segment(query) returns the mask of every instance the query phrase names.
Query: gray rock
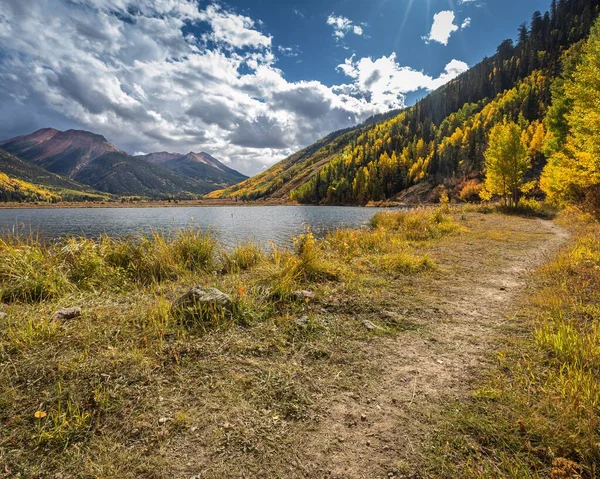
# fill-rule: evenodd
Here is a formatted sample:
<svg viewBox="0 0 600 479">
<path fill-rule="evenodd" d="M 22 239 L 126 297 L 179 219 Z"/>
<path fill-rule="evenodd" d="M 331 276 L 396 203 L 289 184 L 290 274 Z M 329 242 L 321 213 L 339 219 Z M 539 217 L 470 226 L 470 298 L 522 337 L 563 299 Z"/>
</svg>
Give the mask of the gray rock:
<svg viewBox="0 0 600 479">
<path fill-rule="evenodd" d="M 173 303 L 175 308 L 188 308 L 200 305 L 216 305 L 226 309 L 231 309 L 232 305 L 231 297 L 215 288 L 206 288 L 199 286 L 195 286 L 188 291 Z"/>
<path fill-rule="evenodd" d="M 195 286 L 188 291 L 174 302 L 173 307 L 173 313 L 182 315 L 188 321 L 211 321 L 215 314 L 231 313 L 233 306 L 231 297 L 215 288 L 206 288 L 199 286 Z"/>
<path fill-rule="evenodd" d="M 300 290 L 298 291 L 294 291 L 292 294 L 293 297 L 300 300 L 310 299 L 314 299 L 316 295 L 315 294 L 315 293 L 310 291 L 304 290 Z"/>
<path fill-rule="evenodd" d="M 71 320 L 80 317 L 82 314 L 82 309 L 79 307 L 69 307 L 67 308 L 62 308 L 56 311 L 53 316 L 53 319 L 58 320 Z"/>
</svg>

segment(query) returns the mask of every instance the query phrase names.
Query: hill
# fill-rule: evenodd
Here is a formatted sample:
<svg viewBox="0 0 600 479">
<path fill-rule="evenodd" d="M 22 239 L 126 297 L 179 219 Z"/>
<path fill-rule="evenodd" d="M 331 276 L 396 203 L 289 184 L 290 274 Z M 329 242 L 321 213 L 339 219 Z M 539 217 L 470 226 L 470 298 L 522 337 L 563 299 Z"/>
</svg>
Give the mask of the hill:
<svg viewBox="0 0 600 479">
<path fill-rule="evenodd" d="M 554 79 L 561 73 L 563 55 L 588 35 L 592 24 L 598 13 L 599 0 L 555 0 L 546 14 L 534 12 L 530 24 L 520 26 L 516 45 L 511 39 L 502 42 L 493 56 L 484 60 L 446 85 L 428 95 L 411 108 L 371 119 L 359 127 L 329 137 L 277 164 L 254 178 L 226 190 L 212 193 L 211 197 L 233 197 L 254 199 L 286 196 L 304 203 L 323 203 L 328 204 L 351 203 L 358 204 L 390 198 L 418 183 L 426 182 L 432 186 L 445 183 L 457 196 L 469 180 L 478 180 L 482 174 L 483 158 L 489 130 L 506 116 L 519 123 L 526 132 L 536 171 L 540 171 L 545 160 L 539 139 L 544 135 L 543 119 L 551 100 L 550 88 Z"/>
<path fill-rule="evenodd" d="M 188 168 L 179 173 L 167 165 L 157 164 L 129 154 L 110 143 L 101 135 L 81 130 L 62 131 L 47 128 L 32 133 L 0 142 L 1 148 L 30 163 L 58 175 L 64 176 L 97 190 L 120 196 L 141 196 L 153 198 L 190 198 L 197 197 L 221 187 L 230 185 L 246 177 L 222 165 L 222 168 L 207 162 L 190 174 Z M 202 177 L 202 171 L 207 172 L 206 177 Z M 214 169 L 215 173 L 207 174 Z"/>
</svg>

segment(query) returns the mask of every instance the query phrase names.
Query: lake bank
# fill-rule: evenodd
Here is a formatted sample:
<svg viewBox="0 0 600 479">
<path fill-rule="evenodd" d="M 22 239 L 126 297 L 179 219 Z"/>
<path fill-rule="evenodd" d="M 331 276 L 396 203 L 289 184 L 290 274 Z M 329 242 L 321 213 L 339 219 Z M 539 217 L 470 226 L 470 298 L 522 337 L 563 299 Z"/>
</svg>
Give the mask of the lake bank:
<svg viewBox="0 0 600 479">
<path fill-rule="evenodd" d="M 455 211 L 428 210 L 404 213 L 380 213 L 373 230 L 342 230 L 318 240 L 308 234 L 298 238 L 292 250 L 276 249 L 266 254 L 248 245 L 223 249 L 203 236 L 164 243 L 157 239 L 137 247 L 125 243 L 69 243 L 46 252 L 11 255 L 14 266 L 25 268 L 35 260 L 39 278 L 66 283 L 38 302 L 4 301 L 0 355 L 0 415 L 6 432 L 0 443 L 0 456 L 7 458 L 6 471 L 26 477 L 40 475 L 172 478 L 241 476 L 298 478 L 332 476 L 356 478 L 422 473 L 430 464 L 423 452 L 445 420 L 439 414 L 456 400 L 465 400 L 493 366 L 493 351 L 500 347 L 505 320 L 528 293 L 525 287 L 532 270 L 547 260 L 564 240 L 561 230 L 540 219 Z M 179 317 L 172 307 L 191 286 L 214 287 L 230 296 L 234 309 L 201 321 Z M 52 320 L 55 311 L 64 306 L 81 306 L 82 316 L 70 320 Z M 15 295 L 28 283 L 13 283 L 24 274 L 1 277 Z"/>
<path fill-rule="evenodd" d="M 218 207 L 229 206 L 244 207 L 267 206 L 303 206 L 296 201 L 271 199 L 267 200 L 245 201 L 239 201 L 227 199 L 205 199 L 203 200 L 142 201 L 131 201 L 122 202 L 118 201 L 110 202 L 58 202 L 54 203 L 40 202 L 0 202 L 0 209 L 59 209 L 80 208 L 84 209 L 91 208 L 171 208 L 194 207 Z M 425 203 L 409 203 L 381 201 L 382 202 L 371 202 L 365 205 L 344 204 L 336 205 L 326 205 L 329 206 L 375 208 L 387 208 L 417 206 L 433 206 L 433 204 Z"/>
<path fill-rule="evenodd" d="M 257 205 L 250 208 L 223 205 L 218 207 L 140 208 L 98 208 L 30 209 L 0 210 L 0 232 L 27 236 L 33 234 L 48 240 L 73 235 L 97 238 L 103 235 L 115 237 L 147 235 L 158 231 L 164 234 L 172 234 L 192 228 L 210 231 L 220 240 L 229 244 L 250 240 L 264 244 L 273 241 L 279 244 L 289 243 L 291 237 L 301 234 L 308 228 L 319 236 L 339 227 L 359 228 L 368 223 L 379 209 L 373 208 L 314 206 L 271 206 Z"/>
<path fill-rule="evenodd" d="M 146 208 L 167 207 L 171 208 L 184 207 L 207 207 L 230 206 L 290 206 L 298 205 L 297 202 L 281 200 L 273 200 L 258 202 L 251 202 L 222 199 L 214 200 L 209 199 L 205 200 L 184 200 L 130 201 L 83 202 L 58 202 L 54 203 L 38 202 L 33 203 L 21 202 L 0 202 L 0 209 L 11 209 L 46 208 L 50 209 L 59 208 Z"/>
</svg>

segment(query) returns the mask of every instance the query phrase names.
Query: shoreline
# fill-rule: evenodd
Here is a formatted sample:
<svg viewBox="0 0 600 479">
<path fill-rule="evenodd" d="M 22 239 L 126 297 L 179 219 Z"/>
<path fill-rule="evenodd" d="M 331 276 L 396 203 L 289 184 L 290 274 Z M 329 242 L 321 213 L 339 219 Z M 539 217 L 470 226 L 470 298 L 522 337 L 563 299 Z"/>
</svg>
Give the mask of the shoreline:
<svg viewBox="0 0 600 479">
<path fill-rule="evenodd" d="M 411 205 L 393 202 L 382 202 L 378 204 L 356 205 L 304 205 L 294 201 L 284 200 L 256 201 L 249 201 L 245 202 L 230 200 L 181 200 L 179 201 L 154 201 L 122 202 L 69 202 L 47 203 L 26 203 L 10 202 L 0 203 L 0 210 L 25 209 L 69 209 L 120 208 L 171 208 L 194 207 L 226 207 L 230 206 L 241 207 L 272 206 L 330 206 L 372 208 L 378 207 L 383 208 L 406 207 Z"/>
</svg>

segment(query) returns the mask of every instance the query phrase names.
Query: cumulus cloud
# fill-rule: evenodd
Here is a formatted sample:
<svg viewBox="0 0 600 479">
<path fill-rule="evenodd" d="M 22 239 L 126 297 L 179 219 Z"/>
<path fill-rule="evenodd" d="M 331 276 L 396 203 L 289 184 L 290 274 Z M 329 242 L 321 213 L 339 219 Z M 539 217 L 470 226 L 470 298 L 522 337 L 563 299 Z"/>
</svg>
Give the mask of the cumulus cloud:
<svg viewBox="0 0 600 479">
<path fill-rule="evenodd" d="M 7 138 L 49 126 L 60 128 L 83 128 L 102 134 L 119 147 L 129 152 L 172 151 L 185 153 L 191 150 L 208 152 L 246 173 L 252 174 L 335 130 L 355 125 L 372 115 L 403 106 L 405 93 L 423 88 L 433 89 L 454 77 L 467 67 L 456 59 L 436 78 L 400 65 L 394 55 L 377 59 L 351 57 L 338 68 L 347 77 L 347 83 L 329 87 L 317 81 L 289 82 L 277 65 L 277 56 L 295 53 L 287 47 L 274 45 L 275 38 L 264 31 L 259 21 L 226 8 L 213 5 L 202 7 L 193 0 L 4 0 L 0 18 L 0 138 Z M 347 32 L 359 34 L 352 23 Z"/>
<path fill-rule="evenodd" d="M 447 10 L 449 11 L 442 11 L 435 14 L 433 18 L 433 24 L 430 33 L 422 38 L 428 43 L 434 41 L 446 46 L 448 43 L 449 39 L 452 34 L 460 29 L 467 28 L 471 22 L 471 18 L 466 18 L 460 27 L 454 23 L 455 15 L 453 11 Z"/>
<path fill-rule="evenodd" d="M 344 38 L 348 33 L 352 33 L 358 36 L 362 36 L 364 32 L 362 26 L 356 24 L 349 19 L 343 16 L 337 16 L 332 14 L 327 17 L 327 24 L 333 27 L 333 35 L 338 41 Z"/>
<path fill-rule="evenodd" d="M 462 61 L 454 60 L 447 64 L 443 72 L 435 78 L 406 66 L 401 66 L 397 61 L 395 53 L 375 60 L 369 57 L 356 60 L 352 57 L 346 60 L 344 64 L 339 65 L 338 68 L 356 81 L 350 86 L 350 91 L 355 95 L 361 95 L 373 104 L 382 105 L 381 110 L 399 108 L 404 107 L 404 94 L 422 89 L 433 90 L 441 86 L 468 69 L 468 65 Z"/>
</svg>

